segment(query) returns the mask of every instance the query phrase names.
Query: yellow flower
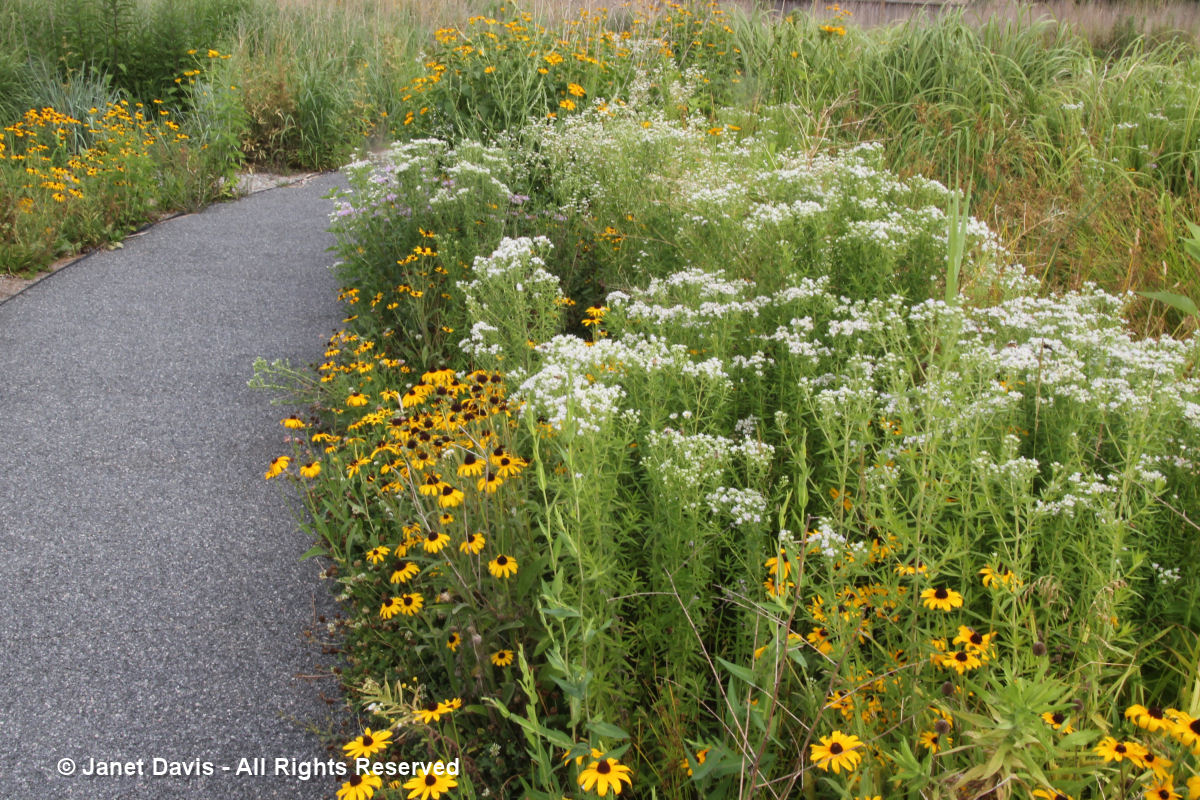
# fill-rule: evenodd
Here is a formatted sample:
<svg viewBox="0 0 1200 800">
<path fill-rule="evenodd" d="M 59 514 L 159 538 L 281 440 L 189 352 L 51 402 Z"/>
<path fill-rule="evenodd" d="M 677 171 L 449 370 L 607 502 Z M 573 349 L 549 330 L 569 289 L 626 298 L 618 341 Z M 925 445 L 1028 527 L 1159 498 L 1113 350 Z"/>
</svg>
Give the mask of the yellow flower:
<svg viewBox="0 0 1200 800">
<path fill-rule="evenodd" d="M 1065 734 L 1073 733 L 1074 730 L 1067 720 L 1066 714 L 1060 710 L 1055 712 L 1045 712 L 1041 714 L 1041 718 L 1049 725 L 1053 728 Z"/>
<path fill-rule="evenodd" d="M 583 87 L 575 83 L 569 83 L 567 87 L 567 92 L 573 96 L 581 98 L 585 96 L 586 92 Z"/>
<path fill-rule="evenodd" d="M 1152 733 L 1161 730 L 1169 729 L 1171 724 L 1161 707 L 1154 706 L 1146 707 L 1139 704 L 1134 704 L 1127 708 L 1124 715 L 1136 725 Z"/>
<path fill-rule="evenodd" d="M 1180 800 L 1181 796 L 1174 788 L 1172 779 L 1168 777 L 1160 779 L 1146 788 L 1144 796 L 1147 800 Z"/>
<path fill-rule="evenodd" d="M 1143 757 L 1147 751 L 1143 746 L 1136 742 L 1130 741 L 1120 742 L 1110 736 L 1104 738 L 1093 750 L 1107 762 L 1119 762 L 1136 755 L 1139 758 Z"/>
<path fill-rule="evenodd" d="M 391 597 L 381 605 L 380 612 L 380 616 L 386 620 L 391 618 L 400 612 L 401 606 L 400 598 L 396 597 Z"/>
<path fill-rule="evenodd" d="M 608 790 L 612 789 L 614 795 L 619 795 L 623 789 L 622 781 L 632 787 L 631 772 L 630 767 L 620 764 L 616 758 L 603 758 L 590 764 L 579 774 L 578 781 L 580 787 L 587 791 L 594 791 L 601 797 L 606 796 Z"/>
<path fill-rule="evenodd" d="M 491 663 L 500 667 L 506 667 L 511 665 L 514 660 L 514 654 L 512 650 L 498 650 L 490 656 Z"/>
<path fill-rule="evenodd" d="M 414 616 L 420 611 L 423 605 L 423 596 L 419 593 L 406 593 L 395 599 L 399 601 L 399 608 L 400 612 L 407 616 Z"/>
<path fill-rule="evenodd" d="M 963 605 L 963 598 L 961 594 L 954 590 L 943 587 L 925 589 L 921 595 L 924 605 L 931 609 L 947 611 Z"/>
<path fill-rule="evenodd" d="M 337 791 L 337 800 L 369 800 L 382 785 L 382 778 L 371 773 L 361 775 L 352 775 Z"/>
<path fill-rule="evenodd" d="M 284 427 L 291 429 L 304 429 L 307 425 L 296 416 L 294 415 L 280 421 Z"/>
<path fill-rule="evenodd" d="M 280 456 L 272 461 L 264 475 L 265 479 L 269 480 L 277 476 L 286 470 L 290 462 L 290 457 L 286 456 Z"/>
<path fill-rule="evenodd" d="M 368 396 L 356 391 L 348 396 L 346 400 L 346 406 L 356 407 L 365 406 L 369 400 Z"/>
<path fill-rule="evenodd" d="M 477 555 L 481 552 L 485 545 L 486 541 L 482 533 L 477 532 L 467 535 L 466 540 L 459 545 L 460 552 Z"/>
<path fill-rule="evenodd" d="M 450 540 L 449 535 L 443 532 L 430 531 L 422 540 L 423 548 L 427 553 L 437 553 L 441 551 Z"/>
<path fill-rule="evenodd" d="M 424 723 L 427 724 L 438 721 L 444 715 L 450 711 L 443 704 L 436 701 L 431 700 L 424 705 L 414 708 L 414 715 Z"/>
<path fill-rule="evenodd" d="M 1188 778 L 1186 783 L 1188 790 L 1188 800 L 1200 800 L 1200 776 L 1193 776 Z"/>
<path fill-rule="evenodd" d="M 501 554 L 493 560 L 489 562 L 488 567 L 490 574 L 497 578 L 509 578 L 516 574 L 518 567 L 518 563 L 514 558 Z"/>
<path fill-rule="evenodd" d="M 565 98 L 559 101 L 559 106 L 562 108 L 569 111 L 575 109 L 576 105 L 570 98 Z"/>
<path fill-rule="evenodd" d="M 810 758 L 820 770 L 827 771 L 831 769 L 837 774 L 842 768 L 849 772 L 854 770 L 861 761 L 864 744 L 857 736 L 844 734 L 836 729 L 830 736 L 820 737 L 820 743 L 811 745 Z"/>
<path fill-rule="evenodd" d="M 934 731 L 923 731 L 919 737 L 919 744 L 935 754 L 939 752 L 943 744 L 940 734 Z M 949 744 L 948 739 L 944 744 Z"/>
<path fill-rule="evenodd" d="M 377 564 L 383 561 L 386 556 L 390 553 L 390 548 L 383 545 L 370 549 L 366 554 L 366 558 L 373 564 Z"/>
<path fill-rule="evenodd" d="M 397 584 L 407 582 L 418 574 L 421 569 L 413 562 L 409 561 L 405 561 L 400 563 L 399 567 L 393 572 L 390 578 L 390 583 Z"/>
<path fill-rule="evenodd" d="M 464 498 L 464 493 L 448 484 L 441 484 L 441 491 L 438 497 L 438 503 L 440 507 L 445 508 L 455 507 L 461 504 Z"/>
<path fill-rule="evenodd" d="M 461 636 L 458 632 L 452 632 L 448 638 L 446 645 L 452 652 L 457 650 L 462 641 Z"/>
<path fill-rule="evenodd" d="M 710 748 L 705 748 L 695 753 L 694 757 L 696 764 L 701 765 L 705 763 Z M 679 762 L 680 768 L 685 770 L 689 776 L 693 776 L 693 770 L 688 759 L 686 758 Z"/>
<path fill-rule="evenodd" d="M 1068 795 L 1053 789 L 1037 789 L 1032 792 L 1033 796 L 1037 798 L 1044 798 L 1044 800 L 1075 800 Z"/>
<path fill-rule="evenodd" d="M 299 472 L 302 477 L 311 479 L 317 477 L 321 470 L 321 466 L 319 462 L 313 461 L 300 467 Z"/>
<path fill-rule="evenodd" d="M 422 769 L 420 774 L 404 783 L 403 788 L 409 790 L 408 800 L 436 800 L 453 788 L 457 786 L 457 782 L 454 777 L 444 774 L 439 774 L 433 770 L 426 771 Z"/>
<path fill-rule="evenodd" d="M 362 735 L 354 739 L 343 747 L 347 757 L 352 758 L 369 757 L 386 749 L 390 742 L 392 734 L 390 730 L 376 731 L 367 728 Z"/>
</svg>

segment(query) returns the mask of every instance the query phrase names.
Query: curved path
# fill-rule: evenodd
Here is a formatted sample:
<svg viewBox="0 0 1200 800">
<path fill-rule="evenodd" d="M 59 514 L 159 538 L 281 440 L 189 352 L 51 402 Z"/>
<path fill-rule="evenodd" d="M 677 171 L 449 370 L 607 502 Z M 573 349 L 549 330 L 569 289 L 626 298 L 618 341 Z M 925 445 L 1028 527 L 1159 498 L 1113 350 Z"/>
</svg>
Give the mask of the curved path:
<svg viewBox="0 0 1200 800">
<path fill-rule="evenodd" d="M 115 251 L 93 254 L 0 305 L 0 786 L 3 797 L 110 798 L 321 798 L 337 790 L 335 780 L 276 776 L 274 759 L 328 760 L 317 730 L 329 730 L 338 716 L 336 680 L 329 679 L 329 661 L 303 634 L 331 604 L 316 562 L 297 562 L 309 544 L 297 527 L 282 485 L 262 480 L 269 459 L 287 451 L 279 420 L 288 413 L 246 386 L 255 356 L 287 358 L 300 367 L 319 359 L 325 339 L 340 320 L 330 263 L 326 192 L 339 178 L 327 175 L 158 224 Z M 142 763 L 142 775 L 83 777 L 90 759 Z M 153 775 L 171 761 L 211 771 L 208 777 Z M 267 758 L 267 776 L 235 775 L 241 758 Z M 59 776 L 57 764 L 68 757 L 76 762 L 76 775 Z"/>
</svg>

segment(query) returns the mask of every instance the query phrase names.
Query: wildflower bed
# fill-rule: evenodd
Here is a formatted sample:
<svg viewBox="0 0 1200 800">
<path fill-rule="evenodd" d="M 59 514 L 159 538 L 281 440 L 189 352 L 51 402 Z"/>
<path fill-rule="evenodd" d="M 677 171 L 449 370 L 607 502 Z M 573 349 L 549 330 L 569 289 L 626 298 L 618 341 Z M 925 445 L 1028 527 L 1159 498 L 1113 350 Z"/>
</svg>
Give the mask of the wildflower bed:
<svg viewBox="0 0 1200 800">
<path fill-rule="evenodd" d="M 426 771 L 406 781 L 353 776 L 338 797 L 754 797 L 1200 797 L 1195 569 L 1200 380 L 1195 377 L 1197 339 L 1136 339 L 1120 318 L 1128 298 L 1090 288 L 1048 297 L 950 190 L 931 180 L 889 174 L 876 147 L 779 146 L 786 107 L 665 116 L 662 107 L 699 105 L 709 76 L 662 67 L 598 83 L 567 69 L 540 52 L 527 124 L 504 120 L 488 144 L 453 123 L 479 110 L 437 107 L 425 132 L 350 166 L 332 218 L 348 315 L 314 377 L 297 382 L 317 404 L 283 421 L 295 437 L 265 475 L 297 480 L 346 607 L 347 680 L 370 723 L 346 756 L 458 761 L 457 775 Z M 443 30 L 438 43 L 461 48 L 461 35 Z M 452 73 L 431 67 L 435 88 Z"/>
</svg>

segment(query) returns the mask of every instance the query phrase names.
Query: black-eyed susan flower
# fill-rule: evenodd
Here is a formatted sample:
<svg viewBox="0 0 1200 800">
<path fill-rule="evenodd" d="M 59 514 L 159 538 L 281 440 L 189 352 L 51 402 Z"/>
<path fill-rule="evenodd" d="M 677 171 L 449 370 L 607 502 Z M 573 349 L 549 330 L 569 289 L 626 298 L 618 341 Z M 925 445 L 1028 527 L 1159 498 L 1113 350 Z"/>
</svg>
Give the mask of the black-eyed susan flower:
<svg viewBox="0 0 1200 800">
<path fill-rule="evenodd" d="M 459 546 L 460 552 L 478 555 L 482 550 L 486 543 L 485 537 L 479 531 L 468 535 L 464 541 Z"/>
<path fill-rule="evenodd" d="M 915 560 L 902 563 L 896 565 L 895 572 L 902 576 L 914 576 L 919 574 L 923 575 L 928 573 L 928 567 L 923 562 Z"/>
<path fill-rule="evenodd" d="M 835 730 L 828 736 L 821 736 L 819 743 L 811 745 L 810 758 L 818 768 L 824 771 L 832 770 L 837 774 L 843 769 L 850 773 L 860 764 L 865 745 L 857 736 L 844 734 L 839 730 Z"/>
<path fill-rule="evenodd" d="M 419 565 L 411 561 L 402 561 L 390 577 L 390 582 L 394 584 L 404 583 L 415 577 L 420 571 Z"/>
<path fill-rule="evenodd" d="M 364 406 L 370 401 L 368 396 L 356 391 L 350 394 L 346 399 L 346 405 L 352 407 L 359 407 Z"/>
<path fill-rule="evenodd" d="M 934 754 L 939 753 L 943 746 L 950 743 L 947 738 L 935 731 L 923 731 L 919 736 L 919 744 Z"/>
<path fill-rule="evenodd" d="M 348 758 L 370 757 L 386 749 L 390 743 L 392 734 L 391 730 L 376 731 L 366 728 L 363 734 L 354 739 L 343 747 Z"/>
<path fill-rule="evenodd" d="M 501 554 L 488 563 L 488 568 L 491 575 L 497 578 L 509 578 L 516 574 L 518 567 L 517 560 L 511 557 Z"/>
<path fill-rule="evenodd" d="M 370 549 L 366 554 L 366 559 L 373 564 L 377 564 L 383 561 L 390 552 L 390 548 L 384 544 Z"/>
<path fill-rule="evenodd" d="M 603 758 L 589 764 L 579 775 L 578 782 L 583 791 L 593 791 L 603 798 L 611 788 L 614 795 L 619 795 L 623 789 L 622 782 L 632 787 L 631 770 L 628 766 L 622 765 L 616 758 Z"/>
<path fill-rule="evenodd" d="M 1188 800 L 1200 800 L 1200 776 L 1192 776 L 1187 779 L 1186 784 L 1188 791 Z"/>
<path fill-rule="evenodd" d="M 344 782 L 337 792 L 337 800 L 369 800 L 382 785 L 382 777 L 370 773 L 361 775 L 357 774 L 350 776 L 348 780 Z"/>
<path fill-rule="evenodd" d="M 420 773 L 403 784 L 403 788 L 409 790 L 408 800 L 436 800 L 453 788 L 457 786 L 457 782 L 454 777 L 446 774 L 439 774 L 431 770 L 421 769 Z"/>
<path fill-rule="evenodd" d="M 1166 712 L 1172 721 L 1172 726 L 1166 729 L 1172 737 L 1187 747 L 1200 748 L 1200 719 L 1185 712 L 1171 709 Z"/>
<path fill-rule="evenodd" d="M 452 632 L 447 639 L 446 647 L 452 651 L 456 651 L 460 645 L 462 640 L 461 635 L 457 632 Z"/>
<path fill-rule="evenodd" d="M 430 473 L 425 478 L 418 490 L 420 494 L 427 496 L 434 497 L 438 496 L 441 492 L 443 486 L 448 486 L 441 479 L 441 475 L 434 473 Z"/>
<path fill-rule="evenodd" d="M 391 618 L 401 611 L 401 602 L 399 597 L 391 597 L 382 604 L 380 610 L 380 616 L 386 620 Z"/>
<path fill-rule="evenodd" d="M 948 611 L 963 605 L 963 598 L 961 594 L 954 590 L 943 587 L 925 589 L 921 595 L 923 603 L 928 608 L 937 610 Z"/>
<path fill-rule="evenodd" d="M 960 625 L 956 636 L 952 643 L 963 645 L 965 649 L 976 653 L 980 655 L 981 660 L 986 661 L 993 641 L 996 636 L 995 632 L 981 633 L 968 626 Z"/>
<path fill-rule="evenodd" d="M 1033 796 L 1037 798 L 1042 798 L 1045 800 L 1075 800 L 1065 793 L 1052 788 L 1043 788 L 1032 791 Z"/>
<path fill-rule="evenodd" d="M 430 530 L 425 536 L 422 541 L 423 548 L 426 552 L 435 554 L 441 551 L 450 541 L 450 537 L 447 533 Z"/>
<path fill-rule="evenodd" d="M 1169 729 L 1172 724 L 1161 707 L 1153 706 L 1146 707 L 1135 703 L 1126 709 L 1124 716 L 1138 726 L 1150 732 Z"/>
<path fill-rule="evenodd" d="M 418 613 L 423 606 L 424 600 L 423 596 L 418 592 L 402 594 L 398 599 L 400 612 L 407 616 L 412 616 Z"/>
<path fill-rule="evenodd" d="M 1074 729 L 1067 720 L 1067 715 L 1062 711 L 1056 711 L 1054 712 L 1045 712 L 1041 714 L 1041 718 L 1054 729 L 1065 734 L 1073 733 Z"/>
<path fill-rule="evenodd" d="M 765 562 L 765 566 L 771 576 L 778 576 L 781 580 L 785 580 L 790 576 L 791 564 L 787 557 L 786 551 L 780 550 L 778 556 L 770 558 Z"/>
<path fill-rule="evenodd" d="M 954 669 L 960 676 L 967 671 L 975 669 L 982 665 L 982 662 L 977 654 L 969 650 L 955 650 L 942 654 L 937 662 L 944 668 Z"/>
<path fill-rule="evenodd" d="M 1170 777 L 1170 770 L 1172 763 L 1169 759 L 1163 758 L 1148 750 L 1145 754 L 1139 757 L 1135 757 L 1131 756 L 1131 760 L 1141 768 L 1151 770 L 1159 780 L 1164 780 Z"/>
<path fill-rule="evenodd" d="M 1148 785 L 1144 792 L 1144 796 L 1146 800 L 1181 800 L 1181 795 L 1175 790 L 1172 779 L 1168 777 L 1166 778 L 1161 778 Z"/>
<path fill-rule="evenodd" d="M 502 485 L 503 479 L 499 474 L 494 472 L 489 468 L 486 473 L 477 483 L 477 490 L 482 492 L 493 493 Z"/>
<path fill-rule="evenodd" d="M 1144 756 L 1147 751 L 1142 745 L 1133 741 L 1119 741 L 1110 736 L 1105 738 L 1094 748 L 1094 752 L 1102 757 L 1105 762 L 1120 762 L 1136 754 L 1139 758 Z"/>
<path fill-rule="evenodd" d="M 440 493 L 438 496 L 438 503 L 441 508 L 450 508 L 458 506 L 463 502 L 464 496 L 463 492 L 447 484 L 442 484 Z"/>
<path fill-rule="evenodd" d="M 315 478 L 320 474 L 321 466 L 319 462 L 313 461 L 301 466 L 299 470 L 300 475 L 304 478 L 310 479 Z"/>
<path fill-rule="evenodd" d="M 822 654 L 827 655 L 833 650 L 833 646 L 829 639 L 829 633 L 826 628 L 818 626 L 814 628 L 804 637 L 810 644 Z"/>
<path fill-rule="evenodd" d="M 460 477 L 478 477 L 482 474 L 485 467 L 485 462 L 470 451 L 464 455 L 462 464 L 457 469 L 457 475 Z"/>
<path fill-rule="evenodd" d="M 303 429 L 307 426 L 298 416 L 293 415 L 281 420 L 281 424 L 286 428 L 291 429 Z"/>
<path fill-rule="evenodd" d="M 438 721 L 442 716 L 448 713 L 449 709 L 445 708 L 443 704 L 435 700 L 430 700 L 423 705 L 414 708 L 414 715 L 423 723 L 428 724 Z"/>
<path fill-rule="evenodd" d="M 490 659 L 492 664 L 499 667 L 508 667 L 514 662 L 514 651 L 503 649 L 491 654 Z"/>
<path fill-rule="evenodd" d="M 290 463 L 290 457 L 286 456 L 280 456 L 273 460 L 264 474 L 264 478 L 269 480 L 284 472 L 288 467 Z"/>
</svg>

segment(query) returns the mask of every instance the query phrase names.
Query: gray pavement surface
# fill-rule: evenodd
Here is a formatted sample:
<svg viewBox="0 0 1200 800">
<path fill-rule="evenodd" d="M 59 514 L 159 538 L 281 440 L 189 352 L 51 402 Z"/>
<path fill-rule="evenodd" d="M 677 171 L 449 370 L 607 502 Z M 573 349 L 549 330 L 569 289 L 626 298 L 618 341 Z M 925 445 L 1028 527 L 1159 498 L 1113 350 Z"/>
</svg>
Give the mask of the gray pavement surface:
<svg viewBox="0 0 1200 800">
<path fill-rule="evenodd" d="M 121 250 L 97 253 L 61 270 L 0 305 L 0 798 L 322 798 L 331 796 L 341 782 L 274 775 L 276 758 L 323 762 L 331 757 L 316 731 L 332 729 L 340 717 L 337 682 L 327 676 L 332 662 L 303 633 L 333 608 L 318 563 L 297 561 L 310 543 L 296 525 L 288 485 L 262 479 L 271 458 L 290 451 L 280 419 L 292 412 L 246 386 L 255 357 L 287 358 L 300 367 L 320 359 L 326 337 L 340 323 L 326 229 L 329 203 L 321 197 L 340 179 L 327 175 L 161 223 L 126 241 Z M 143 762 L 141 777 L 82 776 L 90 761 Z M 242 759 L 267 758 L 267 776 L 235 774 Z M 190 776 L 154 775 L 156 757 L 194 771 Z M 74 759 L 76 775 L 58 775 L 59 759 Z M 209 761 L 213 775 L 196 777 Z"/>
</svg>

